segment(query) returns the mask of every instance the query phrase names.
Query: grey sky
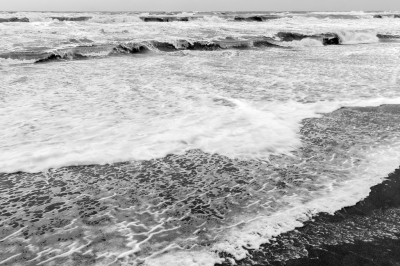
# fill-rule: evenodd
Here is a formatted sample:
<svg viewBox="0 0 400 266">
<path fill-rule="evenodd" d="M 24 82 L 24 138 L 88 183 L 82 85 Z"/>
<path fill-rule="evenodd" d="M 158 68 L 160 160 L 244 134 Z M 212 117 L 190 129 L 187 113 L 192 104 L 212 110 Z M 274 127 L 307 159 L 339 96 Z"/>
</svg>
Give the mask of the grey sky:
<svg viewBox="0 0 400 266">
<path fill-rule="evenodd" d="M 226 11 L 292 11 L 341 11 L 362 10 L 366 11 L 391 10 L 400 10 L 400 0 L 0 0 L 0 10 L 3 11 L 187 11 L 191 10 L 200 11 L 217 11 L 221 10 Z"/>
</svg>

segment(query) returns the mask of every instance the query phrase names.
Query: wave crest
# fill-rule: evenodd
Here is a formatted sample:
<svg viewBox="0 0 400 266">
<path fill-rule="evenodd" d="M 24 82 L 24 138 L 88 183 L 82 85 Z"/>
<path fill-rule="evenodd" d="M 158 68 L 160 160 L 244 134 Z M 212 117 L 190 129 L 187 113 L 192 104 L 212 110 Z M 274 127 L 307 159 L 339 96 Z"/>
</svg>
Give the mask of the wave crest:
<svg viewBox="0 0 400 266">
<path fill-rule="evenodd" d="M 158 40 L 148 40 L 115 44 L 95 44 L 91 39 L 69 39 L 67 44 L 75 44 L 80 46 L 63 49 L 56 49 L 52 51 L 47 51 L 35 49 L 29 51 L 11 52 L 0 54 L 0 58 L 6 59 L 29 60 L 35 60 L 38 62 L 45 62 L 61 60 L 73 60 L 92 57 L 101 57 L 122 54 L 142 54 L 152 52 L 173 52 L 185 50 L 194 51 L 213 51 L 229 49 L 249 49 L 269 47 L 282 48 L 315 47 L 333 45 L 362 44 L 391 41 L 397 41 L 400 36 L 394 35 L 377 34 L 373 32 L 339 31 L 335 33 L 325 33 L 310 35 L 294 32 L 278 32 L 272 37 L 259 36 L 247 37 L 240 39 L 229 37 L 223 39 L 205 40 L 192 40 L 180 39 L 164 41 Z"/>
<path fill-rule="evenodd" d="M 338 31 L 337 34 L 340 40 L 341 45 L 342 44 L 356 44 L 371 43 L 375 43 L 379 42 L 379 38 L 377 37 L 376 33 L 370 32 L 364 32 L 344 31 Z"/>
</svg>

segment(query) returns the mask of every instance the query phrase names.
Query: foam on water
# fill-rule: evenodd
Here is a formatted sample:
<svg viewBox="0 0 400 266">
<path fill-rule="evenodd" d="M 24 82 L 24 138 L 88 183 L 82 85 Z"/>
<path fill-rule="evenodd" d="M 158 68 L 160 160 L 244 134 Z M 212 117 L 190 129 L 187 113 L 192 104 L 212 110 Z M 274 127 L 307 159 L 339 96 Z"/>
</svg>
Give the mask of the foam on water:
<svg viewBox="0 0 400 266">
<path fill-rule="evenodd" d="M 342 102 L 335 101 L 306 104 L 292 101 L 280 102 L 258 102 L 229 98 L 208 92 L 192 91 L 177 87 L 171 87 L 166 90 L 144 86 L 142 93 L 153 96 L 153 101 L 143 95 L 144 104 L 127 109 L 133 102 L 139 104 L 127 87 L 119 90 L 113 101 L 106 103 L 106 110 L 113 113 L 108 114 L 102 112 L 96 113 L 98 103 L 89 101 L 103 98 L 100 94 L 106 93 L 99 87 L 89 87 L 79 96 L 81 88 L 67 94 L 63 91 L 45 92 L 46 96 L 34 91 L 30 93 L 33 97 L 29 105 L 22 97 L 19 101 L 11 94 L 9 98 L 14 100 L 12 105 L 4 106 L 7 115 L 3 115 L 1 123 L 11 125 L 8 129 L 3 130 L 0 172 L 14 172 L 18 171 L 37 172 L 52 168 L 72 165 L 103 164 L 135 160 L 146 160 L 163 157 L 170 153 L 181 154 L 192 149 L 199 149 L 211 154 L 216 153 L 230 157 L 243 159 L 260 158 L 266 159 L 271 155 L 287 154 L 300 147 L 301 143 L 298 134 L 300 123 L 305 118 L 314 117 L 323 112 L 330 112 L 341 106 L 370 105 L 375 101 L 380 104 L 392 102 L 397 103 L 398 99 L 376 99 L 364 103 L 356 101 Z M 118 106 L 122 108 L 121 112 L 110 111 Z M 68 103 L 61 105 L 58 100 L 63 98 Z M 15 82 L 14 86 L 24 86 L 23 83 Z M 179 103 L 174 103 L 174 99 L 180 99 Z M 71 98 L 84 96 L 79 100 Z M 46 102 L 42 102 L 43 97 L 47 97 Z M 6 97 L 11 93 L 4 91 Z"/>
<path fill-rule="evenodd" d="M 283 42 L 279 43 L 280 46 L 289 47 L 322 47 L 323 45 L 323 43 L 319 40 L 314 39 L 310 38 L 305 38 L 301 40 L 296 40 L 288 42 Z"/>
<path fill-rule="evenodd" d="M 379 42 L 376 32 L 360 32 L 342 31 L 337 32 L 337 33 L 339 37 L 342 44 L 357 44 L 370 43 L 374 43 Z"/>
<path fill-rule="evenodd" d="M 217 153 L 235 157 L 251 158 L 260 156 L 266 158 L 271 154 L 285 154 L 300 146 L 300 141 L 296 136 L 300 122 L 303 118 L 313 116 L 312 111 L 298 109 L 289 105 L 287 110 L 278 110 L 283 113 L 276 113 L 251 107 L 248 103 L 236 100 L 227 101 L 233 106 L 218 106 L 213 102 L 204 101 L 204 106 L 197 106 L 193 108 L 185 106 L 187 115 L 179 117 L 169 115 L 140 125 L 127 121 L 114 127 L 110 130 L 108 121 L 97 125 L 93 124 L 85 129 L 77 125 L 72 127 L 70 133 L 65 135 L 65 128 L 72 120 L 66 119 L 58 126 L 54 125 L 43 137 L 52 135 L 57 136 L 57 140 L 52 138 L 44 142 L 43 138 L 39 141 L 25 139 L 16 150 L 16 142 L 11 140 L 4 142 L 10 144 L 2 146 L 3 150 L 1 157 L 1 172 L 25 171 L 30 172 L 37 172 L 53 167 L 99 163 L 103 164 L 131 160 L 142 160 L 163 157 L 170 153 L 182 153 L 190 149 L 201 149 L 210 153 Z M 15 137 L 22 133 L 15 132 L 8 137 Z M 17 129 L 24 125 L 19 123 L 14 125 Z M 226 99 L 217 98 L 216 101 L 226 101 Z M 70 143 L 64 146 L 68 138 Z M 85 133 L 81 135 L 82 129 Z"/>
</svg>

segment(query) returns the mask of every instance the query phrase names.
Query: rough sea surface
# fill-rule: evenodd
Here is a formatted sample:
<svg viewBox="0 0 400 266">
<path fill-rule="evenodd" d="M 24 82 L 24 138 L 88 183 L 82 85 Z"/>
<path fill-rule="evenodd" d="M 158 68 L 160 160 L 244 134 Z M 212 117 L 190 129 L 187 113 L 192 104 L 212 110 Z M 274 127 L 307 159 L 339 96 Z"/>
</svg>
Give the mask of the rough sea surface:
<svg viewBox="0 0 400 266">
<path fill-rule="evenodd" d="M 231 265 L 299 265 L 295 261 L 319 255 L 317 247 L 333 248 L 337 245 L 355 245 L 361 241 L 396 240 L 400 232 L 395 209 L 374 213 L 364 219 L 352 218 L 334 224 L 320 220 L 314 224 L 309 221 L 321 213 L 334 213 L 344 207 L 355 205 L 369 195 L 371 189 L 400 166 L 400 23 L 400 12 L 366 13 L 362 12 L 244 13 L 237 12 L 181 13 L 82 13 L 0 12 L 0 265 L 75 265 L 212 266 L 216 264 Z"/>
</svg>

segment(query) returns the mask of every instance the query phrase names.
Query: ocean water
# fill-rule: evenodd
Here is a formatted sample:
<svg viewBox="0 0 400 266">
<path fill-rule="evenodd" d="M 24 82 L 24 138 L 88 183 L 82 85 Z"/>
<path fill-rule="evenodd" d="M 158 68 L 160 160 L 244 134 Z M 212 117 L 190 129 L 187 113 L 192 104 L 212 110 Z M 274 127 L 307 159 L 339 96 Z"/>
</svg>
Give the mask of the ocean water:
<svg viewBox="0 0 400 266">
<path fill-rule="evenodd" d="M 398 114 L 387 113 L 371 116 L 361 109 L 341 108 L 400 104 L 400 12 L 366 13 L 362 12 L 242 13 L 238 12 L 146 13 L 82 13 L 0 12 L 0 265 L 176 265 L 211 266 L 217 263 L 234 263 L 246 258 L 250 249 L 256 249 L 282 233 L 291 231 L 320 212 L 332 213 L 344 207 L 353 205 L 368 195 L 370 189 L 398 167 L 400 162 Z"/>
</svg>

